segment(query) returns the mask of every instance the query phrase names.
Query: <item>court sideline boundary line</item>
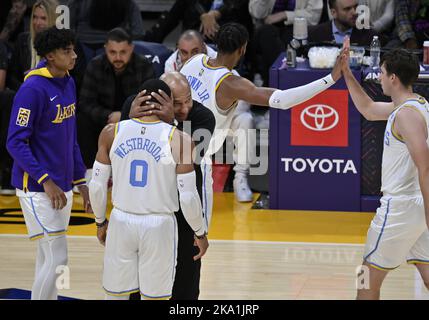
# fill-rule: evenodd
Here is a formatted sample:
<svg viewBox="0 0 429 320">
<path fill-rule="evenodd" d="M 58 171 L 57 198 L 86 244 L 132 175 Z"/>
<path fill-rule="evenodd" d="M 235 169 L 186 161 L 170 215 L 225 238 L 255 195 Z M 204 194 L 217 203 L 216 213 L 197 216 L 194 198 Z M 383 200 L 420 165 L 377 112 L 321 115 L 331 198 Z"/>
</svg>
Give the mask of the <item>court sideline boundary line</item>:
<svg viewBox="0 0 429 320">
<path fill-rule="evenodd" d="M 270 244 L 279 245 L 283 244 L 302 245 L 335 246 L 347 246 L 362 247 L 366 244 L 352 243 L 345 243 L 311 242 L 275 241 L 269 241 L 247 240 L 234 240 L 212 239 L 209 238 L 209 242 L 218 243 L 228 243 L 249 244 L 247 243 L 256 244 Z M 67 235 L 67 238 L 74 239 L 96 239 L 96 236 L 72 235 Z M 0 234 L 0 238 L 12 237 L 19 238 L 28 238 L 28 235 L 22 234 Z"/>
</svg>

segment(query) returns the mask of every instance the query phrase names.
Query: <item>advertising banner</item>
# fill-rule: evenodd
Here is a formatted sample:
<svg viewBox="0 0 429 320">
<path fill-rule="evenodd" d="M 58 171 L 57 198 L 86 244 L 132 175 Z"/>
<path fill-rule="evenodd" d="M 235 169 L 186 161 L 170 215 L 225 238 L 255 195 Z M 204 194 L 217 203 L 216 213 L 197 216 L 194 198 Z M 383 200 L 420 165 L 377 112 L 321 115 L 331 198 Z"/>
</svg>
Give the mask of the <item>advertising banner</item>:
<svg viewBox="0 0 429 320">
<path fill-rule="evenodd" d="M 328 90 L 305 102 L 286 111 L 270 109 L 270 133 L 269 137 L 270 167 L 270 209 L 307 210 L 360 211 L 361 204 L 360 183 L 361 157 L 361 142 L 360 115 L 356 109 L 348 92 L 345 82 L 343 78 Z M 286 89 L 304 85 L 327 75 L 331 70 L 310 69 L 307 64 L 299 64 L 297 68 L 279 70 L 275 65 L 270 74 L 270 86 L 282 89 Z M 355 72 L 356 77 L 360 82 L 360 72 Z"/>
</svg>

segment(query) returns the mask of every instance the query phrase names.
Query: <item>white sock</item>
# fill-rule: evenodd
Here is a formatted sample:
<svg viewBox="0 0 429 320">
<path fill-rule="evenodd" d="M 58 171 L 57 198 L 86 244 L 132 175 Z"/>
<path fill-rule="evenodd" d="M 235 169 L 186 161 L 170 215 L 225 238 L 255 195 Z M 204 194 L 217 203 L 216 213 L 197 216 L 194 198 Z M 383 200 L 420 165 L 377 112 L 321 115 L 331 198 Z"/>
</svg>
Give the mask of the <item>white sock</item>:
<svg viewBox="0 0 429 320">
<path fill-rule="evenodd" d="M 38 241 L 38 250 L 42 250 L 43 254 L 38 254 L 36 264 L 36 274 L 32 289 L 31 300 L 56 300 L 58 297 L 58 291 L 56 285 L 57 275 L 56 270 L 58 266 L 63 266 L 67 265 L 67 244 L 65 235 L 48 237 L 47 235 Z M 39 259 L 43 259 L 43 261 L 39 261 Z"/>
</svg>

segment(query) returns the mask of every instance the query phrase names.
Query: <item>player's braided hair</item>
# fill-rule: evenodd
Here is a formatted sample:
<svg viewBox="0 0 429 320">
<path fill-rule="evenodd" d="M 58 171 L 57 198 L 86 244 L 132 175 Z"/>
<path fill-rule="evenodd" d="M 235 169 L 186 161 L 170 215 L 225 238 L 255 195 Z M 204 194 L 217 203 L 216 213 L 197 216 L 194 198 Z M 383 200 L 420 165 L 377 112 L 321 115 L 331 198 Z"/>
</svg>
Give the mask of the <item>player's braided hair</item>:
<svg viewBox="0 0 429 320">
<path fill-rule="evenodd" d="M 242 47 L 248 42 L 249 38 L 249 34 L 247 30 L 243 25 L 236 23 L 228 23 L 220 27 L 217 35 L 216 42 L 219 53 L 224 53 L 229 54 L 234 52 L 238 49 Z"/>
<path fill-rule="evenodd" d="M 54 26 L 37 34 L 35 39 L 34 46 L 36 51 L 39 56 L 44 57 L 49 53 L 54 51 L 58 49 L 65 49 L 66 47 L 75 43 L 75 36 L 74 32 L 68 29 L 58 29 Z"/>
</svg>

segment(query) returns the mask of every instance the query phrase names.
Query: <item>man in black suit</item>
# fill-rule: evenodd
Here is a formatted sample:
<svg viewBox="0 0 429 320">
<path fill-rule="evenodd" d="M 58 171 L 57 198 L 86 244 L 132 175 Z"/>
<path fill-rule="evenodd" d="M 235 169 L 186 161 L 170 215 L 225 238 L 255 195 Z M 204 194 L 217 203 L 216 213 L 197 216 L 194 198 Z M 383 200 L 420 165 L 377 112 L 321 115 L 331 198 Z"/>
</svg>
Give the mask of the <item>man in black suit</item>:
<svg viewBox="0 0 429 320">
<path fill-rule="evenodd" d="M 370 46 L 373 36 L 377 34 L 370 29 L 361 28 L 357 27 L 356 23 L 358 15 L 356 10 L 358 6 L 358 0 L 329 0 L 330 11 L 333 19 L 317 26 L 309 27 L 309 33 L 308 42 L 330 42 L 338 44 L 342 44 L 345 36 L 349 36 L 352 45 L 365 46 Z"/>
</svg>

